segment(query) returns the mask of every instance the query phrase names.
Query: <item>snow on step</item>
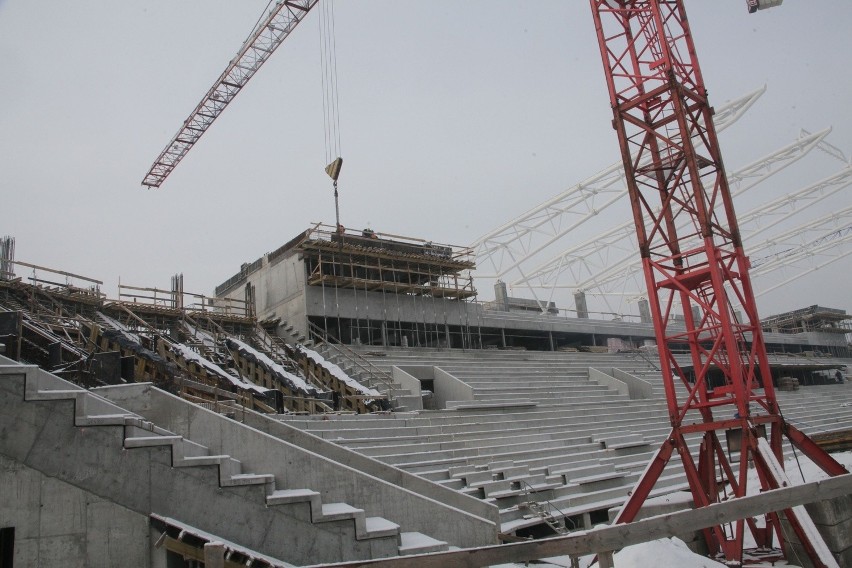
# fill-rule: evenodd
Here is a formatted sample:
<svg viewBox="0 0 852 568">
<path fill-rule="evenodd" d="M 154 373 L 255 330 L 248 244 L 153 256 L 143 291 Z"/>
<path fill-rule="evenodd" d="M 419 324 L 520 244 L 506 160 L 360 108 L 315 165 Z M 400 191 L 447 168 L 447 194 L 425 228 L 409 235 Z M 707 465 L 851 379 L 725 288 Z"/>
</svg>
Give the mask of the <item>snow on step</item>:
<svg viewBox="0 0 852 568">
<path fill-rule="evenodd" d="M 236 486 L 258 484 L 262 484 L 274 482 L 274 475 L 268 474 L 237 474 L 229 477 L 225 482 L 227 485 Z"/>
<path fill-rule="evenodd" d="M 446 551 L 448 547 L 447 543 L 433 538 L 418 532 L 404 532 L 400 534 L 401 543 L 399 550 L 401 555 L 418 554 Z"/>
<path fill-rule="evenodd" d="M 359 513 L 363 513 L 363 510 L 351 506 L 345 503 L 329 503 L 322 505 L 322 521 L 329 521 L 354 518 Z"/>
<path fill-rule="evenodd" d="M 381 517 L 366 517 L 366 529 L 368 534 L 373 537 L 393 536 L 399 534 L 400 525 L 399 525 Z"/>
<path fill-rule="evenodd" d="M 113 414 L 91 415 L 77 417 L 76 422 L 76 426 L 90 426 L 113 425 L 124 425 L 127 418 L 133 418 L 132 414 L 125 413 L 123 414 Z"/>
<path fill-rule="evenodd" d="M 172 436 L 150 436 L 130 437 L 124 439 L 124 448 L 137 448 L 154 446 L 169 445 L 181 440 L 181 436 L 174 435 Z"/>
<path fill-rule="evenodd" d="M 286 489 L 284 490 L 277 490 L 267 497 L 267 504 L 272 505 L 297 503 L 304 502 L 308 502 L 316 498 L 317 499 L 320 497 L 320 493 L 310 489 Z"/>
<path fill-rule="evenodd" d="M 36 390 L 36 400 L 70 399 L 87 391 L 79 389 L 74 390 L 66 389 L 60 390 L 45 389 L 41 390 Z"/>
<path fill-rule="evenodd" d="M 537 402 L 526 399 L 520 399 L 511 401 L 497 402 L 469 401 L 446 401 L 446 410 L 473 410 L 486 409 L 509 408 L 516 408 L 533 407 L 538 406 Z"/>
</svg>

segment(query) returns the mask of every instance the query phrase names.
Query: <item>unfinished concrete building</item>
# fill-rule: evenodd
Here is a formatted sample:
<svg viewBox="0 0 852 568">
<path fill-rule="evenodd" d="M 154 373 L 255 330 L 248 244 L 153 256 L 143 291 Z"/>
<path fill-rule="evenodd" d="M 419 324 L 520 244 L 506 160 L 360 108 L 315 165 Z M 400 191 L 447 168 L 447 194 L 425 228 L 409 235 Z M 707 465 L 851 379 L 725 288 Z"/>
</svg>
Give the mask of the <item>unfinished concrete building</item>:
<svg viewBox="0 0 852 568">
<path fill-rule="evenodd" d="M 668 427 L 661 376 L 652 355 L 640 347 L 651 335 L 650 325 L 532 313 L 527 303 L 510 298 L 485 305 L 477 303 L 466 250 L 402 237 L 333 231 L 321 226 L 305 232 L 280 249 L 259 259 L 218 289 L 215 298 L 185 292 L 179 275 L 168 288 L 121 286 L 118 300 L 106 299 L 95 280 L 11 260 L 0 284 L 0 339 L 7 358 L 0 359 L 0 458 L 3 462 L 0 538 L 15 564 L 181 566 L 227 558 L 230 565 L 285 566 L 388 557 L 498 544 L 524 538 L 569 534 L 607 520 L 611 509 L 623 503 Z M 849 447 L 851 392 L 847 383 L 811 385 L 778 394 L 787 418 L 812 435 L 824 433 L 832 447 Z M 801 344 L 799 335 L 770 361 L 778 374 L 844 369 L 849 360 L 832 356 L 817 332 Z M 847 561 L 852 550 L 842 538 L 852 521 L 829 507 L 818 523 L 825 533 L 839 535 L 831 546 L 837 558 Z M 672 466 L 655 494 L 671 494 L 687 487 L 682 473 Z M 20 264 L 34 275 L 24 278 L 13 273 Z M 699 550 L 701 538 L 681 535 Z"/>
<path fill-rule="evenodd" d="M 348 231 L 317 224 L 274 251 L 242 266 L 240 272 L 216 288 L 216 296 L 224 300 L 244 300 L 251 303 L 261 322 L 274 322 L 284 333 L 294 332 L 305 338 L 316 331 L 344 344 L 418 346 L 470 347 L 475 340 L 471 335 L 471 321 L 465 300 L 477 295 L 469 272 L 474 266 L 471 249 L 437 244 L 407 237 L 380 235 L 372 231 Z"/>
</svg>

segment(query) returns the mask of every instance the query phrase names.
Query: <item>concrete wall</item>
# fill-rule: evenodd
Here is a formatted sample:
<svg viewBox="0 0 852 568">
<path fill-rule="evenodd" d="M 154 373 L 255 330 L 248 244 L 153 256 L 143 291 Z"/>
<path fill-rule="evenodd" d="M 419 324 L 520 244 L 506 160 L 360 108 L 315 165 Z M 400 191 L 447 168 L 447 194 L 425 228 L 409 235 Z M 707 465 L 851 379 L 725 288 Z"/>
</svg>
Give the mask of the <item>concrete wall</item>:
<svg viewBox="0 0 852 568">
<path fill-rule="evenodd" d="M 446 409 L 446 401 L 474 401 L 474 390 L 470 386 L 438 367 L 419 365 L 392 367 L 393 378 L 402 386 L 407 388 L 415 380 L 419 391 L 421 381 L 432 381 L 433 389 L 433 395 L 429 405 L 431 410 Z"/>
<path fill-rule="evenodd" d="M 653 395 L 653 385 L 647 381 L 615 367 L 612 371 L 613 377 L 627 384 L 629 393 L 631 399 L 650 399 Z"/>
<path fill-rule="evenodd" d="M 804 506 L 825 541 L 827 546 L 840 566 L 852 566 L 852 494 L 833 499 L 815 502 Z M 790 540 L 785 547 L 791 557 L 804 568 L 809 568 L 813 565 L 809 560 L 806 552 L 785 517 L 782 517 L 782 525 Z"/>
<path fill-rule="evenodd" d="M 14 527 L 15 533 L 13 562 L 15 566 L 66 567 L 150 566 L 159 568 L 165 566 L 165 551 L 156 549 L 152 546 L 147 515 L 132 511 L 97 495 L 74 486 L 0 454 L 0 527 Z"/>
<path fill-rule="evenodd" d="M 473 388 L 441 369 L 436 367 L 434 372 L 435 376 L 435 387 L 436 393 L 441 392 L 437 399 L 442 408 L 446 408 L 447 401 L 470 401 L 474 400 L 474 392 Z"/>
<path fill-rule="evenodd" d="M 226 294 L 227 297 L 244 300 L 246 283 L 251 284 L 255 289 L 257 315 L 259 320 L 277 316 L 295 326 L 301 333 L 306 333 L 305 314 L 305 270 L 304 263 L 296 254 L 277 259 L 275 263 L 270 264 L 266 255 L 262 258 L 263 267 L 248 275 L 246 282 Z"/>
<path fill-rule="evenodd" d="M 468 303 L 446 299 L 366 291 L 362 290 L 325 288 L 317 286 L 308 286 L 306 292 L 307 312 L 309 316 L 321 316 L 378 320 L 414 322 L 433 324 L 464 325 L 468 323 Z"/>
<path fill-rule="evenodd" d="M 231 455 L 255 471 L 274 474 L 281 481 L 279 488 L 308 488 L 321 492 L 324 503 L 342 501 L 366 511 L 368 516 L 381 516 L 401 525 L 403 531 L 418 531 L 457 546 L 478 546 L 497 543 L 497 507 L 432 483 L 257 413 L 248 412 L 238 417 L 244 424 L 227 419 L 146 384 L 137 384 L 124 387 L 105 387 L 96 391 L 122 406 L 169 430 L 210 447 L 212 451 Z"/>
<path fill-rule="evenodd" d="M 651 384 L 644 380 L 619 369 L 612 368 L 602 369 L 598 369 L 589 367 L 589 378 L 594 381 L 604 386 L 617 390 L 619 394 L 627 395 L 632 399 L 646 399 L 653 397 L 653 388 Z"/>
<path fill-rule="evenodd" d="M 612 369 L 607 369 L 608 372 L 598 369 L 589 367 L 588 371 L 590 380 L 607 387 L 615 390 L 622 395 L 629 395 L 629 388 L 626 383 L 612 376 Z"/>
<path fill-rule="evenodd" d="M 431 373 L 427 372 L 426 376 L 417 376 L 395 366 L 391 370 L 393 381 L 399 385 L 402 389 L 408 390 L 411 394 L 406 405 L 407 410 L 423 410 L 423 405 L 422 386 L 421 381 L 431 379 Z M 429 400 L 429 409 L 433 409 L 434 394 Z M 432 369 L 429 367 L 419 367 L 416 369 Z"/>
</svg>

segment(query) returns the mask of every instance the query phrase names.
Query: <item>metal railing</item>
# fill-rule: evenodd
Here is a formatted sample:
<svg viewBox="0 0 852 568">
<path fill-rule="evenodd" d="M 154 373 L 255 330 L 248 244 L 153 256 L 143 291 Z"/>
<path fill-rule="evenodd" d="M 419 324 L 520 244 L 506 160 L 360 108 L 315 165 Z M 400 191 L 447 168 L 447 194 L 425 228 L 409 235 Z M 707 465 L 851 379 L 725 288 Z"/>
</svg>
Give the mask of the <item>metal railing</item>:
<svg viewBox="0 0 852 568">
<path fill-rule="evenodd" d="M 392 376 L 388 373 L 380 369 L 358 353 L 347 347 L 337 338 L 326 330 L 309 321 L 308 324 L 308 330 L 311 338 L 325 344 L 346 362 L 369 377 L 370 381 L 375 381 L 381 384 L 385 389 L 385 393 L 389 402 L 393 400 L 393 393 L 394 381 Z"/>
<path fill-rule="evenodd" d="M 564 519 L 564 521 L 573 523 L 565 513 L 550 501 L 546 499 L 539 500 L 532 497 L 531 493 L 536 490 L 526 481 L 520 478 L 519 483 L 524 490 L 525 502 L 527 508 L 538 516 L 559 535 L 564 535 L 569 533 L 570 531 L 564 523 L 559 521 L 559 519 Z M 576 530 L 576 525 L 572 530 Z"/>
</svg>

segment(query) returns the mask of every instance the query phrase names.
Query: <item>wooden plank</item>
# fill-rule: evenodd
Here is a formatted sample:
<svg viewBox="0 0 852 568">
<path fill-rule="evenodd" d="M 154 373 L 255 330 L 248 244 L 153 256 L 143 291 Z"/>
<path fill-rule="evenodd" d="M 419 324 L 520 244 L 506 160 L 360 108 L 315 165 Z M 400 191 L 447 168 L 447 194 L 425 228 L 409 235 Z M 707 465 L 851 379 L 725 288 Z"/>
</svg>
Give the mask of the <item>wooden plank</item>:
<svg viewBox="0 0 852 568">
<path fill-rule="evenodd" d="M 203 548 L 199 548 L 179 540 L 173 538 L 169 536 L 165 536 L 164 545 L 167 550 L 180 555 L 185 559 L 195 560 L 202 563 L 206 560 Z M 224 560 L 224 568 L 235 568 L 244 567 L 246 564 L 233 562 L 228 560 Z"/>
<path fill-rule="evenodd" d="M 44 270 L 52 273 L 83 280 L 94 283 L 98 285 L 103 285 L 103 282 L 98 280 L 75 274 L 27 263 L 25 262 L 12 260 L 11 262 L 14 264 L 38 270 Z"/>
<path fill-rule="evenodd" d="M 703 508 L 662 515 L 626 524 L 601 527 L 586 531 L 579 531 L 566 536 L 534 541 L 429 554 L 322 565 L 343 568 L 367 567 L 398 568 L 443 568 L 447 566 L 471 568 L 515 562 L 521 563 L 531 560 L 564 555 L 579 556 L 617 550 L 632 545 L 687 532 L 692 532 L 745 518 L 845 495 L 852 494 L 852 473 L 828 479 L 775 490 L 711 505 Z"/>
</svg>

